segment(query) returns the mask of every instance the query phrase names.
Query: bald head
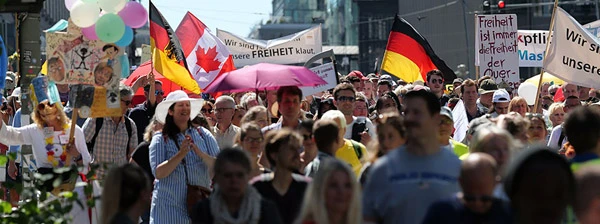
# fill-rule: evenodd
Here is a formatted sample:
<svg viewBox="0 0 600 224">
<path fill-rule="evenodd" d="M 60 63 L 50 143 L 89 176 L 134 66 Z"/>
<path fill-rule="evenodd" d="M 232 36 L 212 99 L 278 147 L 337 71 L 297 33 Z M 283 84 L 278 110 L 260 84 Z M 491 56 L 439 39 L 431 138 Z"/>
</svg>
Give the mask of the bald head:
<svg viewBox="0 0 600 224">
<path fill-rule="evenodd" d="M 590 166 L 586 166 L 582 168 L 575 173 L 576 183 L 575 197 L 574 210 L 579 220 L 593 220 L 599 217 L 591 218 L 590 215 L 598 214 L 599 210 L 600 200 L 600 188 L 597 187 L 600 186 L 600 166 Z"/>
<path fill-rule="evenodd" d="M 490 174 L 495 177 L 497 174 L 497 166 L 496 162 L 493 157 L 486 153 L 474 152 L 475 153 L 470 153 L 468 157 L 462 161 L 461 167 L 461 171 L 460 176 L 462 180 L 471 181 L 471 179 L 476 178 L 472 181 L 477 181 L 477 177 L 481 177 L 482 174 Z"/>
<path fill-rule="evenodd" d="M 482 214 L 488 212 L 492 205 L 492 201 L 474 200 L 468 198 L 482 197 L 493 198 L 494 189 L 496 185 L 497 167 L 495 160 L 489 155 L 485 153 L 475 152 L 469 155 L 464 161 L 463 159 L 461 166 L 460 183 L 462 190 L 464 205 L 473 212 Z"/>
</svg>

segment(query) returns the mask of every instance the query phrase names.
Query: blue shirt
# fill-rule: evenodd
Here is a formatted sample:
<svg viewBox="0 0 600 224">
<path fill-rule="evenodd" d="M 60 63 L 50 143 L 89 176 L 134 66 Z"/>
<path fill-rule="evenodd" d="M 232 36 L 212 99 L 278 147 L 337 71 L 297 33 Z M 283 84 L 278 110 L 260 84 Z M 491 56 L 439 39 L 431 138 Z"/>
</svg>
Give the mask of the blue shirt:
<svg viewBox="0 0 600 224">
<path fill-rule="evenodd" d="M 513 219 L 509 203 L 498 199 L 494 199 L 491 206 L 487 212 L 483 213 L 476 213 L 465 207 L 460 198 L 454 196 L 454 197 L 436 202 L 431 206 L 429 208 L 426 216 L 424 219 L 423 224 L 435 224 L 439 223 L 450 224 L 454 223 L 459 224 L 483 223 L 496 224 L 512 223 Z"/>
<path fill-rule="evenodd" d="M 16 163 L 20 163 L 21 159 L 20 151 L 21 147 L 20 145 L 11 145 L 9 148 L 9 153 L 15 153 L 17 156 L 15 160 Z M 12 127 L 21 127 L 21 110 L 20 108 L 15 112 L 14 117 L 12 123 Z"/>
<path fill-rule="evenodd" d="M 450 196 L 460 191 L 458 180 L 461 162 L 453 152 L 445 147 L 441 147 L 439 152 L 432 155 L 422 156 L 414 155 L 407 151 L 404 145 L 379 159 L 373 166 L 368 177 L 363 194 L 363 214 L 365 218 L 374 219 L 379 223 L 388 224 L 394 224 L 398 223 L 409 224 L 421 223 L 429 206 L 436 201 Z"/>
</svg>

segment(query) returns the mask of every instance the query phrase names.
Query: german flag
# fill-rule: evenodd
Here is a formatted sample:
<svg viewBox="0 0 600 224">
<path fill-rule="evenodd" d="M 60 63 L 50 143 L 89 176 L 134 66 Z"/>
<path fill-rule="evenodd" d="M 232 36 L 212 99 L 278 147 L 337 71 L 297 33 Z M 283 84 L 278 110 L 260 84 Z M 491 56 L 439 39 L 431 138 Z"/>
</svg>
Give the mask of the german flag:
<svg viewBox="0 0 600 224">
<path fill-rule="evenodd" d="M 435 53 L 425 38 L 424 38 L 405 20 L 396 16 L 388 41 L 382 62 L 381 68 L 391 74 L 407 82 L 413 82 L 419 80 L 425 81 L 427 72 L 436 69 L 440 70 L 443 74 L 446 82 L 452 82 L 456 77 L 455 73 Z"/>
<path fill-rule="evenodd" d="M 152 57 L 152 62 L 155 70 L 168 79 L 182 87 L 194 93 L 199 94 L 201 90 L 196 81 L 192 77 L 187 67 L 185 55 L 184 54 L 180 43 L 175 33 L 167 22 L 150 0 L 150 38 Z"/>
</svg>

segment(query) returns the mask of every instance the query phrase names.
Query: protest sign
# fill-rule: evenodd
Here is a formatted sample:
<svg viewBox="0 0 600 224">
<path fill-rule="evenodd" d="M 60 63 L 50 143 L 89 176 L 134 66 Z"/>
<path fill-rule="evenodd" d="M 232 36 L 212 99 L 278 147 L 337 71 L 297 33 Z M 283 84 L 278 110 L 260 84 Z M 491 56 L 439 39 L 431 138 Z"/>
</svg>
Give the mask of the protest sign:
<svg viewBox="0 0 600 224">
<path fill-rule="evenodd" d="M 546 44 L 547 38 L 549 32 L 541 30 L 518 30 L 518 44 L 519 66 L 522 67 L 543 67 L 543 62 L 544 52 L 546 48 Z"/>
<path fill-rule="evenodd" d="M 119 116 L 121 115 L 120 103 L 118 91 L 120 77 L 122 71 L 120 59 L 124 52 L 123 49 L 114 44 L 108 44 L 98 40 L 90 40 L 83 36 L 80 29 L 72 23 L 69 23 L 68 32 L 62 32 L 46 33 L 46 39 L 47 43 L 46 50 L 48 56 L 47 63 L 49 80 L 59 85 L 85 85 L 95 89 L 93 97 L 85 99 L 90 101 L 94 100 L 94 106 L 90 103 L 84 103 L 87 107 L 80 108 L 82 115 L 88 115 L 92 117 Z M 105 97 L 101 100 L 92 98 L 101 96 Z M 74 94 L 75 90 L 69 93 Z"/>
<path fill-rule="evenodd" d="M 335 69 L 335 64 L 332 62 L 324 64 L 309 69 L 319 76 L 328 83 L 327 84 L 315 86 L 304 87 L 300 87 L 303 93 L 303 96 L 309 96 L 316 93 L 328 90 L 334 88 L 337 84 L 337 79 Z"/>
<path fill-rule="evenodd" d="M 600 20 L 598 20 L 584 25 L 583 27 L 587 29 L 591 34 L 598 38 L 600 38 Z"/>
<path fill-rule="evenodd" d="M 217 30 L 217 36 L 228 48 L 234 60 L 234 64 L 238 67 L 255 64 L 263 62 L 267 62 L 275 64 L 284 64 L 303 63 L 309 59 L 314 55 L 322 51 L 322 44 L 321 25 L 298 32 L 290 35 L 275 39 L 269 40 L 260 40 L 241 37 L 222 30 Z"/>
<path fill-rule="evenodd" d="M 544 70 L 570 83 L 585 87 L 600 88 L 600 41 L 584 28 L 572 17 L 561 8 L 557 8 L 555 16 L 555 21 L 553 34 L 547 56 L 544 61 Z"/>
<path fill-rule="evenodd" d="M 141 46 L 142 52 L 141 59 L 141 63 L 143 63 L 150 60 L 151 58 L 151 47 L 150 45 L 142 44 Z"/>
<path fill-rule="evenodd" d="M 514 14 L 498 14 L 496 15 L 477 15 L 475 19 L 476 26 L 475 59 L 475 64 L 480 67 L 480 73 L 482 76 L 489 75 L 498 83 L 506 83 L 515 90 L 520 83 L 518 50 L 517 45 L 517 39 L 518 35 L 517 28 L 517 16 Z"/>
</svg>

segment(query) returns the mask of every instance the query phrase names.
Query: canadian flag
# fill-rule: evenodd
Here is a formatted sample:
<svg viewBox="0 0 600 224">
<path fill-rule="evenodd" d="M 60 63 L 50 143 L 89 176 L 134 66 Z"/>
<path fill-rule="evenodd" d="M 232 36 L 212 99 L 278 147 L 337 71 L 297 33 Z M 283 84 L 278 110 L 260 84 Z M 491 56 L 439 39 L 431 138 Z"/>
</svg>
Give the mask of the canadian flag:
<svg viewBox="0 0 600 224">
<path fill-rule="evenodd" d="M 209 28 L 191 13 L 187 12 L 177 29 L 176 34 L 180 41 L 184 53 L 186 57 L 188 68 L 193 77 L 201 88 L 204 89 L 213 83 L 213 81 L 222 74 L 229 71 L 235 70 L 235 68 L 232 57 L 227 47 L 223 44 L 221 40 L 211 33 Z"/>
</svg>

